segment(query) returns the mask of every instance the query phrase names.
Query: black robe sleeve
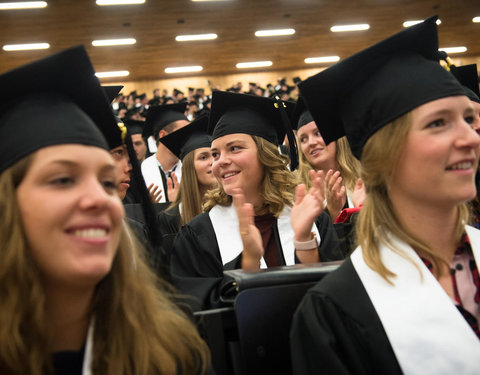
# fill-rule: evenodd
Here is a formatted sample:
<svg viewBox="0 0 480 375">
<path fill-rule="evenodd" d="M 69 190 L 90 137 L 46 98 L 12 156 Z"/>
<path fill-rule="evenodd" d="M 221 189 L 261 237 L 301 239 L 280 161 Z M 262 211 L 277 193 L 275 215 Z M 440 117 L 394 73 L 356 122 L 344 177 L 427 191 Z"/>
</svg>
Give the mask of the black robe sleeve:
<svg viewBox="0 0 480 375">
<path fill-rule="evenodd" d="M 394 375 L 402 373 L 382 325 L 364 288 L 349 259 L 344 262 L 340 268 L 329 275 L 308 291 L 295 313 L 290 334 L 293 374 L 297 375 L 316 374 L 333 374 L 337 375 L 348 374 L 362 375 L 373 374 L 385 374 Z"/>
<path fill-rule="evenodd" d="M 345 258 L 345 255 L 339 246 L 339 240 L 335 229 L 327 212 L 323 212 L 317 219 L 315 223 L 319 232 L 321 239 L 319 246 L 319 253 L 320 261 L 323 262 L 341 260 Z"/>
<path fill-rule="evenodd" d="M 226 269 L 233 269 L 240 268 L 240 256 L 224 266 L 222 263 L 221 257 L 213 227 L 209 218 L 208 213 L 202 213 L 181 228 L 174 242 L 171 258 L 171 271 L 173 284 L 181 292 L 193 297 L 189 302 L 193 310 L 196 311 L 208 308 L 214 308 L 224 306 L 220 299 L 219 291 L 223 283 L 227 283 L 230 280 L 224 279 L 223 272 Z"/>
</svg>

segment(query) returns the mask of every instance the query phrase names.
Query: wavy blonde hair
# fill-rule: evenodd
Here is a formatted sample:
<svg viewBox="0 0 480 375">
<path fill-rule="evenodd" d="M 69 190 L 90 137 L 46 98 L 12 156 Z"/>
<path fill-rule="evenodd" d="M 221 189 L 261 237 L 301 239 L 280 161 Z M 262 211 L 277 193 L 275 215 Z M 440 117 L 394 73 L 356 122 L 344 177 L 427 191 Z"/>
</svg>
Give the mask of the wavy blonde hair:
<svg viewBox="0 0 480 375">
<path fill-rule="evenodd" d="M 143 259 L 143 253 L 125 225 L 122 231 L 120 243 L 109 274 L 97 285 L 91 309 L 95 317 L 93 374 L 122 375 L 172 374 L 176 373 L 191 374 L 204 373 L 209 365 L 208 349 L 198 334 L 195 327 L 183 314 L 170 299 L 170 287 L 164 282 L 156 278 Z M 5 323 L 0 325 L 0 374 L 24 374 L 41 375 L 51 372 L 52 366 L 48 349 L 48 338 L 49 324 L 46 313 L 46 297 L 39 273 L 28 248 L 22 226 L 20 213 L 16 197 L 16 190 L 27 171 L 33 156 L 29 156 L 0 174 L 0 187 L 2 194 L 0 209 L 4 217 L 0 225 L 0 294 L 2 302 L 0 309 L 0 320 Z"/>
<path fill-rule="evenodd" d="M 402 254 L 387 238 L 385 234 L 389 232 L 412 247 L 422 256 L 431 260 L 434 265 L 434 272 L 440 275 L 442 265 L 446 264 L 428 245 L 405 230 L 402 226 L 396 214 L 389 195 L 388 185 L 404 147 L 407 135 L 411 127 L 412 119 L 410 112 L 377 131 L 366 143 L 361 157 L 362 169 L 362 178 L 366 188 L 367 196 L 357 222 L 356 230 L 358 244 L 362 247 L 364 260 L 368 266 L 374 270 L 389 283 L 396 275 L 385 266 L 381 261 L 379 249 L 381 242 L 402 256 Z M 459 214 L 455 233 L 459 242 L 464 229 L 463 223 L 468 217 L 468 210 L 466 204 L 460 204 L 459 209 Z"/>
<path fill-rule="evenodd" d="M 292 205 L 294 200 L 294 191 L 299 181 L 288 168 L 289 160 L 287 156 L 281 154 L 276 146 L 263 138 L 256 136 L 252 136 L 257 148 L 257 156 L 260 164 L 264 166 L 264 175 L 259 189 L 263 198 L 263 203 L 262 207 L 256 209 L 256 215 L 270 213 L 278 218 L 286 205 Z M 217 205 L 227 206 L 232 203 L 232 197 L 226 194 L 221 185 L 207 192 L 205 197 L 204 210 L 209 211 L 213 206 Z"/>
</svg>

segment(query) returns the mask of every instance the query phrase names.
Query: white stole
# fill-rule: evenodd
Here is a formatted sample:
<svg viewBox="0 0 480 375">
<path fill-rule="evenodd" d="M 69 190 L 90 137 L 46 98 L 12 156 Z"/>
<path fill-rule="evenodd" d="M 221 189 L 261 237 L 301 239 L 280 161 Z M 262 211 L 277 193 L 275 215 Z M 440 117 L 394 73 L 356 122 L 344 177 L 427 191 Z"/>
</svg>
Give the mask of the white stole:
<svg viewBox="0 0 480 375">
<path fill-rule="evenodd" d="M 89 327 L 87 332 L 87 336 L 85 348 L 84 357 L 82 368 L 82 375 L 91 375 L 92 373 L 91 369 L 93 358 L 93 348 L 94 330 L 94 326 L 95 320 L 93 317 L 90 322 Z"/>
<path fill-rule="evenodd" d="M 238 257 L 243 250 L 243 246 L 239 230 L 239 222 L 233 203 L 229 206 L 225 206 L 215 205 L 208 213 L 214 229 L 223 264 L 224 265 Z M 295 264 L 295 249 L 293 243 L 294 233 L 290 223 L 290 217 L 291 207 L 286 205 L 277 221 L 277 226 L 284 257 L 287 266 Z M 321 240 L 317 227 L 314 222 L 312 228 L 312 232 L 316 233 L 319 244 Z M 268 268 L 264 259 L 262 256 L 260 268 Z"/>
<path fill-rule="evenodd" d="M 394 285 L 390 285 L 377 273 L 367 266 L 362 255 L 362 250 L 359 246 L 351 256 L 352 263 L 381 321 L 402 370 L 405 374 L 458 374 L 467 375 L 480 374 L 480 341 L 444 290 L 413 249 L 408 245 L 391 235 L 392 244 L 411 259 L 419 268 L 423 277 L 422 281 L 419 271 L 411 262 L 384 245 L 380 245 L 380 256 L 386 267 L 398 276 L 392 279 Z M 466 232 L 470 240 L 477 265 L 480 265 L 480 231 L 466 225 Z"/>
</svg>

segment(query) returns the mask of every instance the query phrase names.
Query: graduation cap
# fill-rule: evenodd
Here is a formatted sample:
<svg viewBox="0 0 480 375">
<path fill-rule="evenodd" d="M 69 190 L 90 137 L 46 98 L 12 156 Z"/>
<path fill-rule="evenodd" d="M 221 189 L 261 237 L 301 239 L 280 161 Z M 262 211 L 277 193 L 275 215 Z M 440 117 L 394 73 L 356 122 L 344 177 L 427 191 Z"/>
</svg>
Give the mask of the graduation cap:
<svg viewBox="0 0 480 375">
<path fill-rule="evenodd" d="M 127 119 L 129 120 L 125 120 L 124 123 L 126 126 L 130 135 L 137 134 L 142 134 L 144 128 L 145 122 L 131 119 Z"/>
<path fill-rule="evenodd" d="M 180 94 L 184 95 L 184 93 L 182 91 L 175 88 L 173 91 L 175 97 L 176 96 Z"/>
<path fill-rule="evenodd" d="M 186 102 L 181 103 L 171 104 L 166 105 L 154 106 L 149 108 L 147 113 L 145 125 L 143 133 L 143 137 L 147 138 L 152 135 L 157 139 L 159 131 L 163 129 L 166 126 L 176 121 L 180 120 L 184 120 L 188 121 L 188 119 L 185 115 L 186 106 Z"/>
<path fill-rule="evenodd" d="M 294 77 L 293 80 L 294 84 L 297 84 L 301 82 L 302 81 L 300 77 Z"/>
<path fill-rule="evenodd" d="M 146 93 L 141 93 L 143 94 L 140 94 L 137 98 L 141 100 L 145 99 L 146 97 Z"/>
<path fill-rule="evenodd" d="M 208 123 L 208 116 L 202 116 L 184 127 L 161 138 L 160 141 L 174 154 L 181 160 L 189 153 L 199 148 L 211 146 L 212 137 L 207 133 Z"/>
<path fill-rule="evenodd" d="M 111 108 L 100 85 L 86 51 L 81 45 L 15 69 L 0 75 L 0 104 L 0 171 L 4 170 L 22 158 L 43 147 L 62 144 L 80 144 L 100 147 L 107 150 L 116 146 L 117 142 L 121 145 L 121 134 L 118 128 Z"/>
<path fill-rule="evenodd" d="M 472 64 L 468 65 L 460 66 L 450 65 L 450 71 L 464 87 L 466 90 L 466 94 L 470 100 L 480 103 L 480 95 L 478 73 L 476 64 Z"/>
<path fill-rule="evenodd" d="M 282 144 L 286 133 L 292 148 L 291 168 L 293 171 L 296 167 L 298 162 L 298 156 L 296 152 L 294 137 L 289 120 L 294 107 L 294 103 L 281 101 L 277 98 L 276 100 L 259 96 L 219 91 L 215 91 L 212 95 L 212 101 L 208 133 L 215 139 L 230 134 L 240 133 L 253 135 L 261 137 L 278 146 Z"/>
<path fill-rule="evenodd" d="M 428 102 L 453 95 L 464 95 L 463 89 L 454 77 L 439 64 L 438 38 L 437 34 L 436 17 L 432 17 L 421 23 L 410 27 L 332 66 L 300 83 L 298 87 L 324 139 L 327 144 L 346 135 L 354 155 L 360 159 L 365 142 L 379 129 L 417 107 Z"/>
<path fill-rule="evenodd" d="M 297 130 L 311 122 L 315 121 L 314 120 L 310 112 L 306 106 L 302 96 L 299 96 L 292 115 L 291 120 L 292 128 L 297 129 Z"/>
<path fill-rule="evenodd" d="M 195 89 L 192 87 L 188 87 L 188 91 L 191 92 L 193 92 Z"/>
<path fill-rule="evenodd" d="M 106 86 L 102 85 L 102 88 L 107 98 L 108 102 L 112 103 L 114 99 L 117 98 L 117 97 L 124 86 L 122 85 L 114 85 Z"/>
</svg>

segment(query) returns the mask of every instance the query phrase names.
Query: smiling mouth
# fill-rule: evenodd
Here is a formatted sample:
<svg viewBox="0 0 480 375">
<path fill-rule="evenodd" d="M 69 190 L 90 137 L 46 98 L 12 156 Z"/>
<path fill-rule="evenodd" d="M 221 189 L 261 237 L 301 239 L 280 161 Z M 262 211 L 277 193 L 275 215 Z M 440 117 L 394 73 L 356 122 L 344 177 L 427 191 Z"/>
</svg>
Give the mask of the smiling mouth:
<svg viewBox="0 0 480 375">
<path fill-rule="evenodd" d="M 226 179 L 234 176 L 238 174 L 238 172 L 229 172 L 223 175 L 222 176 L 223 179 Z"/>
<path fill-rule="evenodd" d="M 473 163 L 471 162 L 462 162 L 455 164 L 446 168 L 448 170 L 468 170 L 473 168 Z"/>
<path fill-rule="evenodd" d="M 71 233 L 76 236 L 78 237 L 85 238 L 103 238 L 107 236 L 108 232 L 106 229 L 96 228 L 92 228 L 88 229 L 79 229 L 72 232 Z"/>
<path fill-rule="evenodd" d="M 322 148 L 320 149 L 316 149 L 314 150 L 309 154 L 314 155 L 315 155 L 323 151 L 324 149 Z"/>
</svg>

